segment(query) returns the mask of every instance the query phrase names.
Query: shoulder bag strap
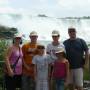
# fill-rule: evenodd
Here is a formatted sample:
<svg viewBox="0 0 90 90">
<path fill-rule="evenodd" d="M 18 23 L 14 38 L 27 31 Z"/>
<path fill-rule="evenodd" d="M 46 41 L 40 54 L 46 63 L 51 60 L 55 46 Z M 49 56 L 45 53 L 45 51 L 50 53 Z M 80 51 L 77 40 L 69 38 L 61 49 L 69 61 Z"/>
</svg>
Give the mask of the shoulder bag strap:
<svg viewBox="0 0 90 90">
<path fill-rule="evenodd" d="M 15 63 L 12 65 L 12 68 L 15 72 L 15 68 L 19 60 L 20 56 L 20 46 L 19 48 L 19 55 Z"/>
</svg>

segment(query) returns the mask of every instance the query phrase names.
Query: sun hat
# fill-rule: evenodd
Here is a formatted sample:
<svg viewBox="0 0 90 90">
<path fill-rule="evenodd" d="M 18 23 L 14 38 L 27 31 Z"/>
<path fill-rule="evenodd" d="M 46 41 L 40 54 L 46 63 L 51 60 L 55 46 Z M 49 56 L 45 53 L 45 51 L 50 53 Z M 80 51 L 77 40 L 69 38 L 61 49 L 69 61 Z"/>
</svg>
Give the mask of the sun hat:
<svg viewBox="0 0 90 90">
<path fill-rule="evenodd" d="M 62 47 L 58 47 L 55 53 L 58 54 L 56 53 L 60 53 L 64 52 L 65 54 L 65 49 Z"/>
<path fill-rule="evenodd" d="M 16 33 L 15 35 L 14 33 L 14 38 L 22 38 L 22 34 Z"/>
<path fill-rule="evenodd" d="M 76 31 L 77 30 L 73 27 L 69 27 L 68 30 L 68 32 L 72 31 Z"/>
<path fill-rule="evenodd" d="M 52 32 L 52 36 L 56 36 L 60 35 L 58 30 L 53 30 Z"/>
<path fill-rule="evenodd" d="M 32 31 L 30 34 L 30 36 L 38 36 L 36 31 Z"/>
</svg>

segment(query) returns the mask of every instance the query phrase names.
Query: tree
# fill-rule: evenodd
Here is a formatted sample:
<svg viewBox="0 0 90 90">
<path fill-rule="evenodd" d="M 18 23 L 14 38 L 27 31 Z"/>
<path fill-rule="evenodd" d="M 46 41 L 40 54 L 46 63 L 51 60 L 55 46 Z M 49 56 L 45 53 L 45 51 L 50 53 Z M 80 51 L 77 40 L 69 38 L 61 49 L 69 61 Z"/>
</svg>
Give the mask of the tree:
<svg viewBox="0 0 90 90">
<path fill-rule="evenodd" d="M 4 57 L 7 46 L 9 45 L 11 40 L 14 36 L 15 33 L 16 35 L 17 31 L 18 33 L 17 28 L 12 28 L 14 27 L 11 28 L 3 26 L 0 26 L 0 61 L 4 60 Z"/>
<path fill-rule="evenodd" d="M 14 34 L 18 32 L 17 29 L 18 28 L 12 28 L 14 27 L 11 28 L 3 26 L 0 26 L 0 39 L 8 39 L 13 38 Z"/>
</svg>

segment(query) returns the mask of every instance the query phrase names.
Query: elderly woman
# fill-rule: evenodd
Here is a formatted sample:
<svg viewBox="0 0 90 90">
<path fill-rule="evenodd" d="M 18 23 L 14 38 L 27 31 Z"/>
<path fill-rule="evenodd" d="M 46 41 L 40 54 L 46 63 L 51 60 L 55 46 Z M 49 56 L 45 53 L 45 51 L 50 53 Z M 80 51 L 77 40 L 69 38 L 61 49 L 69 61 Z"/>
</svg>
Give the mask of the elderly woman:
<svg viewBox="0 0 90 90">
<path fill-rule="evenodd" d="M 23 55 L 22 54 L 22 50 L 20 46 L 21 42 L 21 35 L 17 34 L 14 36 L 13 43 L 10 47 L 9 45 L 9 49 L 8 47 L 5 58 L 6 71 L 5 69 L 6 73 L 5 71 L 5 80 L 6 90 L 16 90 L 17 86 L 18 87 L 20 88 L 21 86 L 21 82 L 22 68 L 22 59 Z"/>
</svg>

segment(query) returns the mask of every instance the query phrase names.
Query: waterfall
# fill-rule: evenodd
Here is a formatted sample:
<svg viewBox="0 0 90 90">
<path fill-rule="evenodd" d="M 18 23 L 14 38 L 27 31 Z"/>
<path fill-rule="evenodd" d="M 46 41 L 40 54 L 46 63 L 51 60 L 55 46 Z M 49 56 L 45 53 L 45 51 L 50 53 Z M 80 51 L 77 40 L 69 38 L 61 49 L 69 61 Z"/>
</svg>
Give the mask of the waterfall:
<svg viewBox="0 0 90 90">
<path fill-rule="evenodd" d="M 3 25 L 11 27 L 16 27 L 18 28 L 18 32 L 23 33 L 21 34 L 25 34 L 26 38 L 25 36 L 25 39 L 29 39 L 29 33 L 33 30 L 37 31 L 39 35 L 39 40 L 51 40 L 51 34 L 52 30 L 58 30 L 60 31 L 60 35 L 61 37 L 60 36 L 61 41 L 62 41 L 68 38 L 68 31 L 67 33 L 68 27 L 72 26 L 76 27 L 77 33 L 77 37 L 79 37 L 85 39 L 85 41 L 90 42 L 90 19 L 80 18 L 60 18 L 50 17 L 46 17 L 34 16 L 23 14 L 9 14 L 11 13 L 7 14 L 9 13 L 3 14 L 1 12 L 0 17 L 0 25 Z"/>
</svg>

